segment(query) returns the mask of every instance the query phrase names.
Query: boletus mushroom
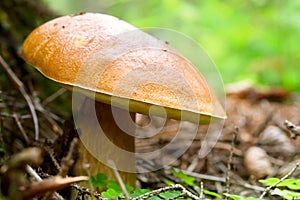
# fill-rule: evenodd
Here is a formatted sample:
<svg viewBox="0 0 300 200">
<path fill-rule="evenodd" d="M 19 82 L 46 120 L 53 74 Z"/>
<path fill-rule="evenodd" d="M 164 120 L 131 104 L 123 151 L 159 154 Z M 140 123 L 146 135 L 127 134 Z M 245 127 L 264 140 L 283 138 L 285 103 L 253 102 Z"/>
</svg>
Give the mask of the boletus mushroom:
<svg viewBox="0 0 300 200">
<path fill-rule="evenodd" d="M 134 142 L 135 126 L 134 122 L 136 112 L 147 115 L 151 114 L 175 119 L 189 121 L 199 124 L 207 124 L 213 119 L 226 119 L 225 112 L 202 75 L 183 57 L 165 43 L 134 27 L 127 23 L 112 16 L 93 13 L 83 13 L 75 15 L 59 17 L 44 24 L 35 29 L 25 40 L 22 49 L 22 55 L 25 61 L 32 65 L 46 77 L 71 90 L 76 94 L 80 93 L 87 97 L 77 113 L 73 115 L 77 120 L 76 125 L 82 142 L 78 149 L 79 157 L 74 169 L 75 175 L 87 175 L 82 163 L 90 163 L 90 174 L 95 175 L 100 172 L 106 174 L 109 179 L 114 179 L 109 160 L 112 160 L 115 166 L 120 172 L 121 177 L 126 184 L 135 185 L 135 152 Z"/>
</svg>

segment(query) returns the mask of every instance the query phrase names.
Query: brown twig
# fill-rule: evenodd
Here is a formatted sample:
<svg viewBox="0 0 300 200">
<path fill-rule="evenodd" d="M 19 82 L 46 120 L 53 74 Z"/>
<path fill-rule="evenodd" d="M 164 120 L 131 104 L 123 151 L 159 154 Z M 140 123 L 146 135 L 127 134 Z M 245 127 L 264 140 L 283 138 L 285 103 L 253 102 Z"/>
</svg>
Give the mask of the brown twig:
<svg viewBox="0 0 300 200">
<path fill-rule="evenodd" d="M 28 165 L 26 165 L 26 171 L 32 176 L 36 179 L 36 181 L 40 182 L 44 180 L 33 170 L 35 169 L 32 169 L 32 167 Z M 65 199 L 61 196 L 56 192 L 55 191 L 52 195 L 52 197 L 56 199 L 56 200 L 60 200 Z"/>
<path fill-rule="evenodd" d="M 109 160 L 109 163 L 112 167 L 111 168 L 116 179 L 122 191 L 123 195 L 124 195 L 126 200 L 130 200 L 130 197 L 127 191 L 124 183 L 117 169 L 116 168 L 115 163 L 111 160 Z"/>
<path fill-rule="evenodd" d="M 261 132 L 265 129 L 269 122 L 273 119 L 275 112 L 273 109 L 271 112 L 269 112 L 267 116 L 263 122 L 261 123 L 260 124 L 255 130 L 252 135 L 255 137 L 258 137 Z"/>
<path fill-rule="evenodd" d="M 105 200 L 107 199 L 105 198 L 103 198 L 99 193 L 95 191 L 96 192 L 90 192 L 88 188 L 80 186 L 81 185 L 75 184 L 70 185 L 76 190 L 78 191 L 78 196 L 81 195 L 87 195 L 95 197 L 96 199 Z"/>
<path fill-rule="evenodd" d="M 34 101 L 35 109 L 42 114 L 45 118 L 51 125 L 57 129 L 58 130 L 54 132 L 58 132 L 59 135 L 62 135 L 62 130 L 56 121 L 62 121 L 58 116 L 53 113 L 50 112 L 44 108 L 42 104 L 38 101 Z"/>
<path fill-rule="evenodd" d="M 195 155 L 191 162 L 187 168 L 186 170 L 189 171 L 194 171 L 194 170 L 198 165 L 199 161 L 199 157 Z"/>
<path fill-rule="evenodd" d="M 35 140 L 38 141 L 39 139 L 39 129 L 38 120 L 34 105 L 30 97 L 27 93 L 25 89 L 24 85 L 16 75 L 5 61 L 1 55 L 0 56 L 0 63 L 1 65 L 14 83 L 15 83 L 18 89 L 23 96 L 27 103 L 31 113 L 33 121 L 35 133 Z"/>
<path fill-rule="evenodd" d="M 28 145 L 30 143 L 30 141 L 20 121 L 18 114 L 14 113 L 13 112 L 12 116 L 16 123 L 18 127 L 21 132 L 21 133 L 25 140 Z"/>
<path fill-rule="evenodd" d="M 210 181 L 226 183 L 226 179 L 222 177 L 220 177 L 204 174 L 197 173 L 175 168 L 174 167 L 172 168 L 176 170 L 180 170 L 185 174 L 191 176 L 198 179 L 202 179 Z M 251 185 L 243 181 L 239 181 L 237 182 L 235 181 L 234 183 L 230 182 L 233 184 L 239 185 L 245 188 L 252 189 L 258 191 L 264 191 L 264 188 L 259 186 Z M 166 169 L 170 169 L 170 167 L 166 167 Z"/>
<path fill-rule="evenodd" d="M 56 92 L 49 96 L 44 100 L 43 99 L 42 105 L 45 106 L 60 96 L 67 91 L 65 88 L 60 88 L 60 89 L 56 91 Z"/>
<path fill-rule="evenodd" d="M 27 199 L 34 198 L 32 197 L 43 195 L 49 192 L 53 191 L 60 190 L 69 186 L 74 183 L 85 181 L 89 178 L 85 176 L 71 177 L 64 178 L 60 176 L 54 176 L 43 180 L 31 183 L 28 187 L 21 188 L 22 192 L 23 190 L 22 194 L 26 200 L 27 197 Z"/>
<path fill-rule="evenodd" d="M 73 155 L 78 143 L 78 138 L 74 138 L 71 143 L 70 146 L 68 153 L 65 157 L 62 158 L 61 162 L 61 166 L 60 170 L 58 174 L 59 175 L 63 177 L 65 177 L 67 174 L 70 168 L 74 163 Z"/>
<path fill-rule="evenodd" d="M 20 119 L 24 119 L 23 116 L 20 116 L 16 113 L 11 114 L 5 113 L 0 113 L 1 121 L 2 119 L 2 117 L 8 118 L 12 118 L 16 123 L 19 129 L 20 130 L 23 137 L 26 143 L 29 144 L 30 142 L 30 141 L 20 121 Z M 3 127 L 1 126 L 0 126 L 1 129 Z M 1 130 L 0 128 L 0 132 L 1 134 Z"/>
<path fill-rule="evenodd" d="M 2 144 L 3 140 L 3 133 L 2 135 L 3 129 L 3 119 L 1 115 L 0 116 L 0 144 Z"/>
<path fill-rule="evenodd" d="M 200 194 L 199 198 L 202 200 L 204 198 L 203 187 L 203 183 L 201 180 L 200 185 Z"/>
<path fill-rule="evenodd" d="M 300 126 L 297 126 L 291 122 L 287 120 L 285 120 L 284 124 L 285 126 L 288 130 L 292 139 L 296 139 L 299 135 L 300 137 Z"/>
<path fill-rule="evenodd" d="M 192 199 L 199 200 L 201 199 L 197 196 L 188 191 L 188 190 L 181 185 L 179 184 L 174 184 L 176 185 L 172 185 L 168 186 L 155 190 L 148 192 L 135 198 L 130 199 L 133 200 L 145 200 L 149 198 L 150 197 L 158 195 L 163 192 L 169 191 L 172 190 L 181 190 L 181 194 L 178 197 L 188 197 Z M 175 200 L 177 197 L 174 197 Z"/>
<path fill-rule="evenodd" d="M 88 177 L 91 177 L 90 169 L 91 167 L 90 163 L 87 161 L 85 157 L 84 156 L 84 160 L 82 164 L 83 168 L 85 172 Z M 89 178 L 88 181 L 88 185 L 90 192 L 90 194 L 94 194 L 95 192 L 93 184 L 91 180 L 91 178 Z"/>
<path fill-rule="evenodd" d="M 164 169 L 162 172 L 160 169 L 160 176 L 161 176 L 169 178 L 171 177 L 166 176 L 171 168 L 177 171 L 182 171 L 183 173 L 196 179 L 201 179 L 210 181 L 217 182 L 225 183 L 226 181 L 224 177 L 220 177 L 211 175 L 198 173 L 185 170 L 174 167 L 166 166 L 162 166 L 160 167 Z M 230 183 L 232 184 L 242 186 L 242 187 L 254 190 L 261 192 L 264 191 L 265 188 L 258 186 L 252 185 L 245 182 L 246 181 L 239 180 L 237 181 L 235 180 Z M 157 169 L 157 166 L 153 167 L 154 163 L 140 158 L 138 158 L 137 161 L 139 164 L 140 165 L 144 165 L 144 168 L 146 165 L 147 170 L 152 170 L 156 167 Z"/>
<path fill-rule="evenodd" d="M 239 130 L 238 127 L 236 127 L 233 133 L 233 140 L 232 138 L 230 153 L 229 158 L 227 164 L 227 169 L 225 178 L 225 182 L 226 188 L 225 190 L 228 195 L 230 192 L 230 177 L 231 167 L 233 156 L 233 152 L 236 141 L 237 135 Z M 228 198 L 228 196 L 226 196 L 225 199 L 227 200 Z"/>
<path fill-rule="evenodd" d="M 60 171 L 61 170 L 61 166 L 60 165 L 55 157 L 55 153 L 54 153 L 53 149 L 48 146 L 42 146 L 42 147 L 48 154 L 51 160 L 56 168 L 56 169 Z"/>
</svg>

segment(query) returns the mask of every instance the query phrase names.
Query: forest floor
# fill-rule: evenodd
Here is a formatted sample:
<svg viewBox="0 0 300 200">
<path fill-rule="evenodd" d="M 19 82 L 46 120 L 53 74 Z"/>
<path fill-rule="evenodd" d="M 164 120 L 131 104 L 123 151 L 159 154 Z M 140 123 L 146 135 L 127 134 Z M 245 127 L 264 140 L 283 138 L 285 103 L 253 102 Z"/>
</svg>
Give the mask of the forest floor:
<svg viewBox="0 0 300 200">
<path fill-rule="evenodd" d="M 148 127 L 149 117 L 138 115 L 137 122 L 142 128 L 137 128 L 137 133 L 145 138 L 136 139 L 136 149 L 138 153 L 136 161 L 137 171 L 137 187 L 153 190 L 166 187 L 170 183 L 181 184 L 185 190 L 185 196 L 196 199 L 205 199 L 214 199 L 213 192 L 222 196 L 218 199 L 226 199 L 224 193 L 236 194 L 246 197 L 254 197 L 249 199 L 282 199 L 282 197 L 271 195 L 275 187 L 267 189 L 259 180 L 269 177 L 284 178 L 296 178 L 289 183 L 290 188 L 280 186 L 281 191 L 286 189 L 292 193 L 300 189 L 300 171 L 298 167 L 300 162 L 299 145 L 300 125 L 300 95 L 279 89 L 260 90 L 252 87 L 248 87 L 237 90 L 241 86 L 237 84 L 232 89 L 227 90 L 226 107 L 227 118 L 224 125 L 220 122 L 215 124 L 200 126 L 195 133 L 195 125 L 187 122 L 180 122 L 173 120 L 165 121 L 159 118 L 154 118 Z M 27 68 L 19 53 L 20 48 L 26 35 L 41 23 L 58 16 L 50 11 L 39 1 L 2 0 L 0 4 L 1 27 L 0 36 L 0 179 L 1 188 L 0 199 L 31 199 L 35 197 L 42 199 L 69 199 L 70 188 L 79 192 L 78 199 L 86 197 L 93 192 L 96 199 L 102 199 L 101 195 L 88 185 L 84 187 L 75 183 L 85 181 L 87 177 L 83 176 L 72 178 L 71 174 L 73 162 L 76 158 L 76 141 L 77 135 L 72 117 L 72 93 L 52 84 L 31 68 Z M 143 157 L 143 153 L 152 152 L 162 149 L 167 146 L 167 150 L 153 154 L 151 158 Z M 177 149 L 184 150 L 178 154 Z M 242 200 L 241 196 L 234 199 Z M 146 199 L 145 195 L 139 199 Z M 183 174 L 177 171 L 182 170 Z"/>
<path fill-rule="evenodd" d="M 279 89 L 260 90 L 252 87 L 248 87 L 237 90 L 227 90 L 226 107 L 227 118 L 224 125 L 220 122 L 209 126 L 205 125 L 199 127 L 195 133 L 195 124 L 170 120 L 165 121 L 159 118 L 154 118 L 148 127 L 149 117 L 138 115 L 137 122 L 142 128 L 137 128 L 137 133 L 146 137 L 136 140 L 136 149 L 138 153 L 136 161 L 137 171 L 137 187 L 153 190 L 166 187 L 170 183 L 181 184 L 190 198 L 199 199 L 204 196 L 208 199 L 214 199 L 213 194 L 208 191 L 221 195 L 220 199 L 227 199 L 223 194 L 227 193 L 250 197 L 269 199 L 282 199 L 282 197 L 270 195 L 274 188 L 268 188 L 258 181 L 268 177 L 285 178 L 295 178 L 291 188 L 280 186 L 280 189 L 295 192 L 300 189 L 300 172 L 298 168 L 300 161 L 299 151 L 300 141 L 300 127 L 296 126 L 300 124 L 300 95 Z M 25 36 L 41 23 L 57 16 L 42 6 L 37 6 L 39 1 L 28 1 L 2 0 L 0 6 L 0 14 L 5 21 L 4 25 L 7 29 L 0 31 L 1 40 L 0 47 L 1 56 L 0 75 L 0 182 L 1 186 L 0 199 L 31 199 L 35 197 L 42 199 L 69 199 L 70 188 L 79 191 L 78 199 L 85 197 L 94 192 L 95 198 L 101 199 L 101 193 L 93 191 L 89 184 L 85 187 L 75 183 L 85 181 L 87 177 L 82 176 L 74 178 L 70 177 L 74 160 L 76 159 L 76 141 L 77 135 L 72 118 L 72 93 L 53 85 L 32 69 L 28 69 L 18 53 Z M 143 157 L 143 153 L 152 152 L 162 149 L 167 146 L 167 150 L 154 155 L 150 158 Z M 184 149 L 180 154 L 176 154 L 178 149 Z M 241 88 L 237 83 L 233 88 Z M 177 171 L 181 169 L 184 175 Z M 145 195 L 139 199 L 146 199 Z"/>
<path fill-rule="evenodd" d="M 198 129 L 198 133 L 189 148 L 180 158 L 173 162 L 172 166 L 183 171 L 196 179 L 198 183 L 203 182 L 205 190 L 216 191 L 220 194 L 226 192 L 226 182 L 230 183 L 227 187 L 231 194 L 237 194 L 248 197 L 259 197 L 264 190 L 264 185 L 257 181 L 269 177 L 275 177 L 280 178 L 288 174 L 295 169 L 291 177 L 299 178 L 300 172 L 297 166 L 300 161 L 299 151 L 300 141 L 297 137 L 298 131 L 292 133 L 287 127 L 286 120 L 294 123 L 288 125 L 299 124 L 300 120 L 299 111 L 299 100 L 296 95 L 291 95 L 281 89 L 260 90 L 249 87 L 238 91 L 227 91 L 226 110 L 228 116 L 220 135 L 215 131 L 208 132 L 207 126 L 202 126 Z M 155 137 L 144 143 L 142 141 L 136 146 L 140 147 L 149 148 L 149 143 L 158 148 L 162 147 L 157 144 L 164 144 L 170 142 L 175 135 L 178 134 L 178 122 L 170 120 L 161 132 L 165 133 Z M 214 146 L 204 159 L 199 156 L 201 151 L 201 145 L 203 141 Z M 173 147 L 178 148 L 184 139 L 189 140 L 187 134 Z M 156 163 L 164 162 L 165 154 L 164 158 L 157 159 Z M 192 128 L 193 124 L 185 124 L 185 126 Z M 275 200 L 275 195 L 269 198 Z M 209 138 L 208 134 L 213 134 Z M 164 176 L 160 181 L 163 182 Z"/>
<path fill-rule="evenodd" d="M 263 91 L 249 87 L 239 91 L 227 91 L 226 110 L 228 118 L 225 122 L 220 136 L 216 130 L 220 130 L 220 124 L 215 126 L 200 126 L 196 134 L 191 137 L 190 132 L 195 125 L 171 120 L 164 121 L 158 118 L 152 120 L 156 122 L 147 127 L 147 131 L 137 130 L 143 134 L 154 132 L 162 123 L 164 127 L 154 136 L 147 139 L 136 139 L 136 151 L 140 153 L 149 152 L 160 149 L 168 144 L 172 144 L 169 149 L 161 154 L 150 159 L 137 157 L 138 187 L 153 189 L 166 187 L 167 181 L 181 184 L 194 194 L 199 195 L 193 186 L 202 184 L 204 189 L 220 194 L 227 193 L 245 196 L 259 197 L 267 187 L 257 181 L 267 177 L 275 177 L 280 178 L 286 175 L 296 178 L 300 178 L 300 170 L 296 168 L 300 160 L 299 152 L 300 140 L 297 136 L 300 134 L 299 127 L 290 127 L 293 131 L 289 130 L 285 123 L 286 119 L 295 124 L 300 124 L 300 105 L 299 96 L 287 92 L 281 89 L 274 89 Z M 72 148 L 72 142 L 75 135 L 70 110 L 60 103 L 68 99 L 66 103 L 71 105 L 71 93 L 63 89 L 59 89 L 56 93 L 43 99 L 39 98 L 40 91 L 28 83 L 15 87 L 15 81 L 7 78 L 6 90 L 0 91 L 0 110 L 1 190 L 2 196 L 12 196 L 22 194 L 24 199 L 37 195 L 44 195 L 57 189 L 64 197 L 67 193 L 65 188 L 76 187 L 73 183 L 86 179 L 70 180 L 72 179 L 51 180 L 47 184 L 48 188 L 41 184 L 36 184 L 36 179 L 46 179 L 50 176 L 59 176 L 64 177 L 73 166 L 64 164 L 62 158 L 68 156 Z M 194 183 L 190 185 L 171 173 L 172 169 L 181 170 L 189 176 L 194 178 Z M 39 132 L 38 141 L 35 141 L 35 126 L 29 106 L 34 107 L 39 126 Z M 139 115 L 136 122 L 142 127 L 149 123 L 149 118 Z M 185 143 L 189 144 L 187 150 L 177 156 L 172 153 Z M 211 148 L 206 156 L 201 156 L 205 145 Z M 179 132 L 179 125 L 182 125 L 180 140 L 172 140 Z M 265 199 L 277 199 L 267 193 Z M 24 94 L 30 96 L 31 101 L 25 101 Z M 24 93 L 21 88 L 30 85 Z M 209 200 L 214 198 L 209 195 L 205 195 Z M 142 173 L 146 170 L 151 172 Z"/>
</svg>

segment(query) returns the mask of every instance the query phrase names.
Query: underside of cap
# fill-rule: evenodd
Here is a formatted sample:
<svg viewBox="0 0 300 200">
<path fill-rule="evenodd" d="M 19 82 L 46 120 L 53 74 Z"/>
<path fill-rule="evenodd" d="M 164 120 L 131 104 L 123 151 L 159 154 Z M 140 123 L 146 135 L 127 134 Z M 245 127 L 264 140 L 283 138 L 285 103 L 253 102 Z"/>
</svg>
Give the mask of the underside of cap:
<svg viewBox="0 0 300 200">
<path fill-rule="evenodd" d="M 207 123 L 212 119 L 225 119 L 226 115 L 223 108 L 200 73 L 184 58 L 163 42 L 137 29 L 125 22 L 109 15 L 90 13 L 61 17 L 48 22 L 35 29 L 24 41 L 22 52 L 23 58 L 48 78 L 57 82 L 67 88 L 84 94 L 99 101 L 146 115 L 151 109 L 151 114 L 168 117 L 180 120 L 186 120 L 198 123 Z"/>
</svg>

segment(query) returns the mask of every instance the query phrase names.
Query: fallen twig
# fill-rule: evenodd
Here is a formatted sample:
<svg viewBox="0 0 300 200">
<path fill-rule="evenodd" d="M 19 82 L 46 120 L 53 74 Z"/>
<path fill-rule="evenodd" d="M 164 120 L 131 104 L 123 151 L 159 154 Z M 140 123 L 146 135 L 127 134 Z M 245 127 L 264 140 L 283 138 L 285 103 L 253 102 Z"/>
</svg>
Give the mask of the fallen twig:
<svg viewBox="0 0 300 200">
<path fill-rule="evenodd" d="M 23 116 L 20 116 L 16 113 L 11 114 L 5 113 L 0 113 L 0 117 L 11 118 L 15 121 L 19 129 L 20 130 L 23 137 L 26 143 L 29 144 L 30 142 L 30 141 L 20 121 L 20 119 L 24 119 Z"/>
<path fill-rule="evenodd" d="M 24 85 L 11 69 L 7 63 L 5 61 L 1 55 L 0 56 L 0 63 L 11 79 L 16 85 L 18 89 L 23 96 L 27 103 L 31 113 L 33 121 L 35 133 L 35 140 L 38 141 L 39 139 L 39 129 L 38 120 L 34 105 L 30 97 L 27 93 L 25 89 Z"/>
<path fill-rule="evenodd" d="M 45 106 L 61 95 L 67 91 L 65 88 L 60 88 L 60 89 L 56 91 L 56 92 L 49 96 L 44 100 L 43 99 L 42 105 Z"/>
<path fill-rule="evenodd" d="M 275 112 L 273 109 L 272 111 L 270 111 L 264 121 L 261 123 L 259 125 L 251 135 L 255 136 L 253 137 L 258 137 L 261 132 L 266 128 L 269 122 L 273 119 Z"/>
<path fill-rule="evenodd" d="M 71 143 L 70 146 L 69 150 L 66 156 L 61 159 L 61 165 L 60 170 L 58 174 L 59 175 L 63 177 L 65 177 L 67 175 L 70 168 L 74 163 L 73 155 L 78 143 L 78 138 L 74 138 Z"/>
<path fill-rule="evenodd" d="M 56 169 L 60 171 L 61 170 L 61 166 L 60 165 L 55 157 L 55 153 L 54 153 L 53 149 L 48 146 L 41 146 L 48 154 L 51 160 L 56 168 Z"/>
<path fill-rule="evenodd" d="M 50 112 L 46 110 L 40 102 L 36 101 L 35 100 L 34 104 L 36 111 L 37 111 L 43 114 L 43 115 L 48 122 L 52 125 L 52 130 L 53 128 L 54 132 L 60 134 L 58 135 L 62 135 L 62 130 L 56 121 L 61 121 L 62 123 L 63 119 L 62 121 L 58 116 L 53 113 Z"/>
<path fill-rule="evenodd" d="M 226 179 L 224 177 L 220 177 L 211 175 L 196 173 L 197 172 L 192 172 L 185 170 L 180 169 L 172 167 L 173 168 L 173 169 L 182 171 L 185 174 L 198 179 L 202 179 L 210 181 L 226 183 Z M 246 188 L 251 189 L 258 191 L 264 191 L 264 188 L 262 187 L 249 184 L 243 181 L 235 181 L 230 183 L 233 184 L 239 185 Z M 171 167 L 165 166 L 165 169 L 168 170 L 171 168 Z"/>
<path fill-rule="evenodd" d="M 288 130 L 292 139 L 296 139 L 299 135 L 300 137 L 300 126 L 297 126 L 291 122 L 287 120 L 285 120 L 284 124 L 285 126 Z"/>
<path fill-rule="evenodd" d="M 82 166 L 85 172 L 88 177 L 91 177 L 90 169 L 91 167 L 90 163 L 87 161 L 85 157 L 84 158 L 84 162 L 83 160 Z M 91 180 L 91 178 L 89 178 L 88 181 L 88 186 L 91 194 L 94 194 L 95 192 L 93 184 Z"/>
<path fill-rule="evenodd" d="M 234 130 L 233 135 L 233 140 L 232 138 L 230 153 L 227 164 L 227 169 L 225 179 L 226 191 L 225 193 L 229 194 L 230 192 L 230 178 L 231 166 L 233 155 L 234 148 L 237 136 L 239 130 L 237 126 Z M 225 199 L 228 199 L 228 196 L 226 196 Z"/>
<path fill-rule="evenodd" d="M 28 165 L 26 165 L 26 171 L 32 176 L 37 180 L 35 181 L 41 182 L 43 179 L 36 173 L 34 169 L 30 168 L 32 167 Z M 60 200 L 65 199 L 56 192 L 54 192 L 52 196 L 54 198 L 58 200 Z"/>
<path fill-rule="evenodd" d="M 182 193 L 177 197 L 185 196 L 183 197 L 188 197 L 194 199 L 199 200 L 201 199 L 197 196 L 188 191 L 188 190 L 181 185 L 180 184 L 176 184 L 174 185 L 168 186 L 155 190 L 148 192 L 135 198 L 130 199 L 133 200 L 144 200 L 149 198 L 150 197 L 157 195 L 161 194 L 160 193 L 172 190 L 181 190 Z"/>
<path fill-rule="evenodd" d="M 46 194 L 46 193 L 51 192 L 65 188 L 74 183 L 80 182 L 88 180 L 88 177 L 84 176 L 72 177 L 68 177 L 64 178 L 60 176 L 54 176 L 43 180 L 31 183 L 30 185 L 26 187 L 20 188 L 25 199 L 27 199 Z"/>
<path fill-rule="evenodd" d="M 103 199 L 107 200 L 107 198 L 104 198 L 97 192 L 96 191 L 92 192 L 87 188 L 85 187 L 83 187 L 77 184 L 73 184 L 71 185 L 76 191 L 77 189 L 78 195 L 78 196 L 82 195 L 82 196 L 86 195 L 95 197 L 96 199 L 105 200 Z"/>
<path fill-rule="evenodd" d="M 159 167 L 164 169 L 160 175 L 161 176 L 166 176 L 166 175 L 169 171 L 171 168 L 177 171 L 181 171 L 185 174 L 189 176 L 193 177 L 197 179 L 201 179 L 216 182 L 220 182 L 225 183 L 225 181 L 226 181 L 224 177 L 220 177 L 211 175 L 198 173 L 189 171 L 182 169 L 165 165 L 166 166 L 163 166 Z M 235 180 L 230 183 L 232 184 L 241 186 L 245 188 L 251 189 L 262 192 L 266 188 L 249 184 L 244 181 L 240 180 Z M 146 160 L 139 158 L 138 157 L 137 161 L 140 165 L 144 164 L 144 167 L 147 167 L 147 170 L 152 170 L 156 167 L 157 169 L 157 166 L 153 167 L 154 163 L 149 161 L 150 160 Z"/>
<path fill-rule="evenodd" d="M 30 141 L 20 121 L 19 117 L 17 113 L 13 113 L 12 116 L 14 119 L 18 127 L 22 134 L 22 135 L 24 138 L 27 144 L 31 143 L 30 142 Z"/>
<path fill-rule="evenodd" d="M 117 169 L 116 168 L 115 163 L 111 160 L 109 160 L 109 163 L 112 167 L 111 168 L 116 179 L 121 189 L 123 194 L 124 194 L 126 200 L 130 200 L 130 197 L 127 191 L 124 183 Z"/>
<path fill-rule="evenodd" d="M 200 194 L 199 198 L 202 200 L 204 198 L 203 187 L 203 183 L 201 180 L 200 185 Z"/>
</svg>

